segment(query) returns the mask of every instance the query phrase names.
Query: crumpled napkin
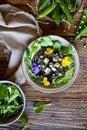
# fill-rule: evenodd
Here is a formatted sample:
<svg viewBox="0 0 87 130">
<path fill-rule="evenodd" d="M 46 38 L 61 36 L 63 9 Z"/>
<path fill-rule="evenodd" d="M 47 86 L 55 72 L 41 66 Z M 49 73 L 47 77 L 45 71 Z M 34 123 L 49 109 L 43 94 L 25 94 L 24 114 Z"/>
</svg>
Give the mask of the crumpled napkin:
<svg viewBox="0 0 87 130">
<path fill-rule="evenodd" d="M 14 83 L 23 84 L 25 82 L 25 78 L 23 74 L 21 64 L 23 53 L 24 52 L 26 47 L 27 47 L 29 43 L 36 39 L 36 38 L 41 36 L 41 29 L 40 29 L 38 24 L 35 20 L 35 19 L 32 15 L 21 10 L 13 6 L 8 4 L 3 4 L 5 5 L 0 5 L 0 43 L 4 44 L 10 52 L 11 53 L 9 63 L 6 71 L 4 77 L 8 80 L 16 82 Z"/>
</svg>

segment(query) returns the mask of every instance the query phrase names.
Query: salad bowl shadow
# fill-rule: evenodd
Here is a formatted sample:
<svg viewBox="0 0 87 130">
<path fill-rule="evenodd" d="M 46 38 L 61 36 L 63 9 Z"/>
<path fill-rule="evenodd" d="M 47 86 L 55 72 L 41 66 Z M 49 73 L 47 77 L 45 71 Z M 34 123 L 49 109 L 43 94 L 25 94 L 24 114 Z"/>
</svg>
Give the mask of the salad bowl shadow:
<svg viewBox="0 0 87 130">
<path fill-rule="evenodd" d="M 25 63 L 25 60 L 27 56 L 26 55 L 26 50 L 25 50 L 22 61 L 22 67 L 24 75 L 29 84 L 34 88 L 39 91 L 45 93 L 55 93 L 63 91 L 71 86 L 76 79 L 79 71 L 79 67 L 80 63 L 79 62 L 79 58 L 76 50 L 72 44 L 63 38 L 59 36 L 54 35 L 50 35 L 47 37 L 49 37 L 53 40 L 59 40 L 57 41 L 61 42 L 62 46 L 65 46 L 66 47 L 71 45 L 73 50 L 73 54 L 72 54 L 74 58 L 75 70 L 73 75 L 71 79 L 67 83 L 59 85 L 57 85 L 53 87 L 45 87 L 41 84 L 38 83 L 33 80 L 27 70 L 28 69 Z M 43 37 L 41 37 L 37 39 L 31 43 L 29 45 L 27 49 L 31 49 L 33 44 L 36 42 L 40 41 Z"/>
<path fill-rule="evenodd" d="M 16 84 L 10 81 L 4 80 L 2 81 L 0 81 L 0 126 L 6 126 L 12 124 L 17 121 L 19 120 L 23 113 L 25 109 L 25 103 L 26 105 L 25 96 L 21 88 Z"/>
</svg>

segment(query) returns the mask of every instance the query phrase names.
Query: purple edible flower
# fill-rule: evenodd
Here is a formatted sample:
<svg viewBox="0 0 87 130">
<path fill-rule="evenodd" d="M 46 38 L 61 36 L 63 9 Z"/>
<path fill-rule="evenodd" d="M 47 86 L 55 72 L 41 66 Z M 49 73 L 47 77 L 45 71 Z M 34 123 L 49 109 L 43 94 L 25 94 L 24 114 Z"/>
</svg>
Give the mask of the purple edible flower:
<svg viewBox="0 0 87 130">
<path fill-rule="evenodd" d="M 37 74 L 40 72 L 41 68 L 35 63 L 33 63 L 32 65 L 32 69 L 36 75 Z"/>
</svg>

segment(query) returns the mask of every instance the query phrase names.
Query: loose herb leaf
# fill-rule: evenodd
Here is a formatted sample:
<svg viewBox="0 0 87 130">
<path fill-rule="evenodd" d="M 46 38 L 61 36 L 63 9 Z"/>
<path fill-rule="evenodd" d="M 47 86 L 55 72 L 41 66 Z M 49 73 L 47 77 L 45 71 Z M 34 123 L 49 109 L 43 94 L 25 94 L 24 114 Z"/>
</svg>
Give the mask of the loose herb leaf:
<svg viewBox="0 0 87 130">
<path fill-rule="evenodd" d="M 46 103 L 40 102 L 36 102 L 33 107 L 33 111 L 34 109 L 35 113 L 39 113 L 44 109 L 47 107 L 49 107 L 53 104 L 51 103 Z"/>
<path fill-rule="evenodd" d="M 20 120 L 24 125 L 24 127 L 20 130 L 25 130 L 29 125 L 28 119 L 26 115 L 25 117 L 24 113 L 20 118 Z"/>
</svg>

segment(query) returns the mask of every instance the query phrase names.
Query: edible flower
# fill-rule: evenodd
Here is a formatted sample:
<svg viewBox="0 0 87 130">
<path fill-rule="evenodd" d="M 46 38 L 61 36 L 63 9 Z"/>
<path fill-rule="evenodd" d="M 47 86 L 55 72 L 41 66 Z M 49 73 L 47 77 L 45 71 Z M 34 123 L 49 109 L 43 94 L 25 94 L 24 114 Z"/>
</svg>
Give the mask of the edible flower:
<svg viewBox="0 0 87 130">
<path fill-rule="evenodd" d="M 36 75 L 37 74 L 40 72 L 41 68 L 35 63 L 33 63 L 32 65 L 32 69 Z"/>
<path fill-rule="evenodd" d="M 44 86 L 49 86 L 50 84 L 50 82 L 49 82 L 47 77 L 44 77 L 43 80 Z"/>
<path fill-rule="evenodd" d="M 53 49 L 48 47 L 48 49 L 47 47 L 44 53 L 44 54 L 48 55 L 53 53 L 54 50 Z"/>
<path fill-rule="evenodd" d="M 67 56 L 63 58 L 62 61 L 62 66 L 64 67 L 69 66 L 71 62 L 70 57 Z"/>
</svg>

